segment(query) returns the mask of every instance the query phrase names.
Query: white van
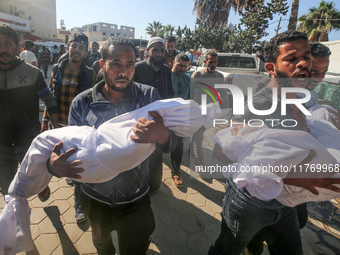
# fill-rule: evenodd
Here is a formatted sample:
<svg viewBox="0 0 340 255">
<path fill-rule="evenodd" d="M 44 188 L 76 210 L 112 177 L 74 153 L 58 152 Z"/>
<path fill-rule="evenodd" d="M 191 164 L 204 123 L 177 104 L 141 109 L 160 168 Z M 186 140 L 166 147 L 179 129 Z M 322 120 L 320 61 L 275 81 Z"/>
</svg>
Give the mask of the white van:
<svg viewBox="0 0 340 255">
<path fill-rule="evenodd" d="M 40 52 L 41 51 L 43 46 L 45 46 L 51 53 L 51 61 L 53 60 L 53 56 L 52 52 L 54 49 L 54 45 L 58 46 L 58 51 L 60 50 L 60 46 L 63 45 L 64 45 L 65 49 L 67 49 L 67 45 L 65 43 L 49 41 L 48 42 L 42 41 L 36 41 L 33 43 L 39 47 L 38 51 Z"/>
</svg>

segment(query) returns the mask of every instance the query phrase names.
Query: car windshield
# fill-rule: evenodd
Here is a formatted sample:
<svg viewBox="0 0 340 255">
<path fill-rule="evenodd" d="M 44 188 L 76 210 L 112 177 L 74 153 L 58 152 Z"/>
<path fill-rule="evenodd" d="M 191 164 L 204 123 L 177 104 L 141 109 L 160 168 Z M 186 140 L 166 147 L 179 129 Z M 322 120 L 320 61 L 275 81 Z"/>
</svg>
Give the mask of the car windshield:
<svg viewBox="0 0 340 255">
<path fill-rule="evenodd" d="M 256 69 L 256 65 L 255 60 L 254 58 L 233 56 L 219 56 L 218 59 L 218 67 L 222 67 L 241 68 L 247 68 Z"/>
</svg>

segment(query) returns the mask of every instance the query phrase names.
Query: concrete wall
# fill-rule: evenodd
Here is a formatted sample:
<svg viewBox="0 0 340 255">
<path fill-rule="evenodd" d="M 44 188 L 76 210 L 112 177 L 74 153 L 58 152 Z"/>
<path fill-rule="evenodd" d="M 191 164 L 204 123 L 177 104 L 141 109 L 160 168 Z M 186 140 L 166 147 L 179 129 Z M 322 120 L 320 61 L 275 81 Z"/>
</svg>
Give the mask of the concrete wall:
<svg viewBox="0 0 340 255">
<path fill-rule="evenodd" d="M 14 16 L 29 20 L 31 33 L 39 37 L 47 38 L 52 39 L 57 39 L 56 9 L 56 0 L 0 0 L 0 11 Z"/>
<path fill-rule="evenodd" d="M 330 57 L 330 63 L 328 71 L 330 73 L 334 73 L 340 75 L 340 41 L 330 41 L 328 42 L 321 42 L 325 45 L 330 48 L 330 49 L 332 53 Z"/>
</svg>

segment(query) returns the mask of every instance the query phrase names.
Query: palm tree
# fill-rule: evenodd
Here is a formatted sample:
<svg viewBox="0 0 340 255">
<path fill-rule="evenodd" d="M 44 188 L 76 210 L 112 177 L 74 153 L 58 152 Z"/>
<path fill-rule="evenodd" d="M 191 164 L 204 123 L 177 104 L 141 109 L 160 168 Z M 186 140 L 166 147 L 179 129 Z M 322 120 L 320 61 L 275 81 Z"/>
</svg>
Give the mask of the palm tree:
<svg viewBox="0 0 340 255">
<path fill-rule="evenodd" d="M 293 0 L 291 10 L 289 22 L 288 26 L 288 30 L 296 30 L 297 21 L 298 17 L 299 1 L 300 0 Z"/>
<path fill-rule="evenodd" d="M 172 36 L 175 29 L 175 27 L 174 27 L 170 24 L 168 24 L 168 25 L 164 27 L 164 29 L 166 36 Z"/>
<path fill-rule="evenodd" d="M 161 22 L 157 21 L 158 22 L 154 21 L 152 22 L 154 23 L 149 23 L 148 27 L 145 29 L 147 34 L 151 35 L 151 37 L 153 37 L 157 36 L 159 32 L 163 29 L 163 24 L 162 26 Z"/>
<path fill-rule="evenodd" d="M 228 23 L 229 13 L 232 7 L 236 11 L 242 10 L 248 5 L 252 7 L 254 2 L 259 0 L 195 0 L 194 7 L 193 11 L 197 13 L 198 18 L 206 21 L 213 26 L 218 25 L 224 25 Z M 262 2 L 264 0 L 260 0 Z"/>
<path fill-rule="evenodd" d="M 334 8 L 334 2 L 326 2 L 322 0 L 317 8 L 310 8 L 308 13 L 299 17 L 298 22 L 299 22 L 298 29 L 300 31 L 307 33 L 309 40 L 313 42 L 317 42 L 328 41 L 328 34 L 333 30 L 340 30 L 340 12 Z"/>
</svg>

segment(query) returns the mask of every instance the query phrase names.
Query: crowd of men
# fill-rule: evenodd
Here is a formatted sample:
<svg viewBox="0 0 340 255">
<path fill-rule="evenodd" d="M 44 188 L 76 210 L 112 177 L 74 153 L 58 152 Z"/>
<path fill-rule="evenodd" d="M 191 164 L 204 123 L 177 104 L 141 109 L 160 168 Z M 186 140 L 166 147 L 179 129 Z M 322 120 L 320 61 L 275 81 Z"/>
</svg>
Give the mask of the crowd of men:
<svg viewBox="0 0 340 255">
<path fill-rule="evenodd" d="M 40 57 L 44 75 L 36 66 L 36 60 L 30 52 L 35 45 L 31 42 L 25 43 L 25 50 L 17 57 L 19 42 L 17 32 L 9 25 L 0 25 L 0 116 L 2 120 L 0 142 L 0 181 L 1 193 L 5 194 L 28 147 L 36 135 L 50 128 L 59 128 L 70 125 L 98 127 L 111 118 L 142 107 L 157 100 L 178 97 L 185 99 L 192 98 L 200 104 L 202 90 L 198 89 L 199 84 L 213 85 L 225 83 L 223 74 L 216 70 L 219 55 L 213 50 L 208 51 L 204 57 L 205 69 L 194 72 L 190 78 L 186 72 L 189 64 L 189 57 L 176 50 L 175 37 L 166 38 L 154 37 L 149 40 L 146 50 L 148 56 L 146 60 L 144 49 L 138 52 L 130 40 L 123 38 L 109 38 L 100 50 L 97 42 L 92 42 L 92 53 L 88 54 L 89 43 L 86 34 L 76 32 L 71 40 L 67 51 L 55 55 L 55 64 L 52 69 L 49 87 L 45 82 L 48 64 L 43 62 L 45 48 Z M 160 188 L 162 179 L 162 153 L 171 153 L 171 172 L 174 183 L 179 188 L 184 185 L 180 171 L 183 152 L 183 139 L 164 126 L 163 119 L 157 112 L 149 112 L 150 119 L 142 118 L 135 123 L 133 141 L 137 143 L 156 143 L 156 151 L 138 166 L 117 176 L 108 182 L 96 184 L 69 181 L 75 188 L 75 206 L 77 223 L 88 219 L 92 229 L 93 242 L 99 254 L 115 254 L 116 250 L 112 242 L 111 231 L 117 230 L 120 254 L 146 254 L 155 222 L 148 195 Z M 237 189 L 231 177 L 227 182 L 226 194 L 223 204 L 221 232 L 218 238 L 210 247 L 209 254 L 241 254 L 245 249 L 250 254 L 262 254 L 262 241 L 267 240 L 271 254 L 303 254 L 301 242 L 300 230 L 306 223 L 307 209 L 305 204 L 295 208 L 284 206 L 275 200 L 263 201 L 250 196 L 245 189 Z M 256 109 L 269 109 L 272 104 L 272 90 L 284 86 L 313 89 L 323 79 L 328 68 L 330 51 L 320 44 L 310 44 L 305 34 L 293 30 L 274 36 L 264 49 L 265 67 L 271 79 L 252 99 Z M 53 176 L 80 179 L 79 173 L 84 171 L 79 160 L 67 162 L 68 158 L 76 152 L 77 148 L 64 148 L 60 141 L 55 146 L 47 163 L 48 170 Z M 283 179 L 285 183 L 305 188 L 313 192 L 316 186 L 339 191 L 333 184 L 339 184 L 340 180 L 329 179 L 305 180 Z M 201 127 L 192 137 L 191 148 L 197 166 L 204 166 L 202 144 L 205 128 Z M 298 124 L 294 129 L 309 132 L 308 124 L 298 108 L 290 107 L 287 114 L 290 119 L 296 120 Z M 234 116 L 235 120 L 261 118 L 282 119 L 279 106 L 271 116 L 255 116 L 247 109 L 244 116 Z M 39 99 L 43 100 L 46 105 L 41 125 L 39 118 Z M 219 89 L 222 103 L 228 100 L 227 91 Z M 43 202 L 50 193 L 47 186 L 41 197 Z M 229 164 L 229 159 L 216 153 L 218 159 Z M 339 119 L 335 111 L 334 123 L 339 127 Z M 281 83 L 280 77 L 289 79 L 289 83 Z M 316 78 L 309 84 L 308 77 Z"/>
</svg>

